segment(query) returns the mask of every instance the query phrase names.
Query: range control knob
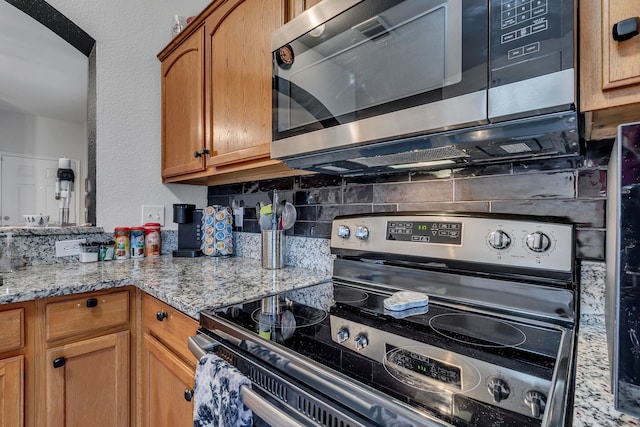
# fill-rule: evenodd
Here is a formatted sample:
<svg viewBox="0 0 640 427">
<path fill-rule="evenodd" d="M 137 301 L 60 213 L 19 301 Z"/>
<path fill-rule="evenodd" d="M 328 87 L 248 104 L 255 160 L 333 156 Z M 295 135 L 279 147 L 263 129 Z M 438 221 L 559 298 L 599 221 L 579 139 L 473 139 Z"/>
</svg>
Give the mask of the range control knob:
<svg viewBox="0 0 640 427">
<path fill-rule="evenodd" d="M 540 231 L 536 231 L 528 235 L 525 240 L 528 248 L 533 251 L 539 253 L 545 252 L 550 248 L 551 244 L 551 240 L 548 235 Z"/>
<path fill-rule="evenodd" d="M 363 226 L 358 226 L 355 232 L 355 236 L 359 239 L 364 240 L 368 239 L 369 235 L 369 231 L 367 227 Z"/>
<path fill-rule="evenodd" d="M 344 225 L 340 225 L 338 228 L 337 233 L 338 236 L 344 239 L 346 239 L 350 237 L 350 229 L 348 226 Z"/>
<path fill-rule="evenodd" d="M 536 391 L 531 391 L 527 392 L 524 398 L 524 401 L 529 407 L 531 411 L 531 415 L 536 418 L 539 418 L 544 411 L 546 406 L 546 397 L 543 393 Z"/>
<path fill-rule="evenodd" d="M 369 342 L 367 336 L 364 334 L 359 334 L 354 338 L 355 348 L 355 349 L 359 351 L 363 349 L 368 346 Z"/>
<path fill-rule="evenodd" d="M 336 339 L 338 343 L 342 343 L 348 340 L 350 335 L 348 329 L 344 327 L 338 330 L 336 334 Z"/>
<path fill-rule="evenodd" d="M 499 378 L 491 378 L 487 385 L 488 392 L 493 396 L 493 400 L 497 403 L 499 403 L 503 400 L 509 397 L 510 393 L 510 389 L 507 383 L 503 380 Z"/>
<path fill-rule="evenodd" d="M 488 238 L 488 242 L 491 247 L 495 249 L 500 250 L 508 248 L 511 244 L 511 239 L 509 235 L 505 232 L 501 230 L 497 230 L 490 233 Z"/>
</svg>

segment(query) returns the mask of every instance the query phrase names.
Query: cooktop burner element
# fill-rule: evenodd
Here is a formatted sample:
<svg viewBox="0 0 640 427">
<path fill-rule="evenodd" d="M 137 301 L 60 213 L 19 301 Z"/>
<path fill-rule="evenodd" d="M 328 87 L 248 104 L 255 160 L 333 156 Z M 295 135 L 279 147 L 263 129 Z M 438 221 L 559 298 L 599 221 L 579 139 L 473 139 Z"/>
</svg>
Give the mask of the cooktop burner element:
<svg viewBox="0 0 640 427">
<path fill-rule="evenodd" d="M 405 420 L 406 426 L 479 427 L 559 427 L 571 424 L 577 283 L 575 277 L 573 225 L 538 218 L 440 214 L 344 216 L 334 220 L 331 244 L 334 259 L 332 284 L 323 284 L 241 304 L 236 310 L 222 310 L 201 314 L 201 330 L 228 346 L 235 360 L 246 358 L 265 367 L 253 385 L 266 393 L 277 389 L 278 406 L 287 395 L 277 382 L 286 377 L 306 390 L 304 396 L 319 395 L 315 401 L 302 404 L 305 409 L 327 404 L 348 419 L 347 426 L 380 426 L 378 414 Z M 407 310 L 386 310 L 384 301 L 401 291 L 424 294 L 428 305 Z M 256 369 L 237 363 L 242 372 L 250 376 Z M 256 351 L 246 353 L 247 348 L 258 349 L 269 357 L 254 358 Z M 274 372 L 268 380 L 265 371 Z"/>
<path fill-rule="evenodd" d="M 526 340 L 525 334 L 518 328 L 514 325 L 501 320 L 489 318 L 471 314 L 449 313 L 451 314 L 443 314 L 433 317 L 429 320 L 429 324 L 435 331 L 444 336 L 471 345 L 481 347 L 515 347 L 524 344 Z"/>
<path fill-rule="evenodd" d="M 344 288 L 334 289 L 334 301 L 342 303 L 356 303 L 365 301 L 369 297 L 368 293 L 358 289 Z"/>
</svg>

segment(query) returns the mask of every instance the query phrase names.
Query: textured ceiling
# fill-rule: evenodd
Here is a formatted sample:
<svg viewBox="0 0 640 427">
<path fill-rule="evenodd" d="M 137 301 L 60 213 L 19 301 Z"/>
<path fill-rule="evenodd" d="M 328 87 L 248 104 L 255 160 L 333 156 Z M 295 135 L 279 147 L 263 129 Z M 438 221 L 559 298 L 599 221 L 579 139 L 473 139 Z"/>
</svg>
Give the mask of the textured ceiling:
<svg viewBox="0 0 640 427">
<path fill-rule="evenodd" d="M 86 118 L 88 67 L 87 57 L 43 25 L 5 1 L 0 1 L 0 110 L 14 111 L 73 122 L 84 122 Z"/>
</svg>

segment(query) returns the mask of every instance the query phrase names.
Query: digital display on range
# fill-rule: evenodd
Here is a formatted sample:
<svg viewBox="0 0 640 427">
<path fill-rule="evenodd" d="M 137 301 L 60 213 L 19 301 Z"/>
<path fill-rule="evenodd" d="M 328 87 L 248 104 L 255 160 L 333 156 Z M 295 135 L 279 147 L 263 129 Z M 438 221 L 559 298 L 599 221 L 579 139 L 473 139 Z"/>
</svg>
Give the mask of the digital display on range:
<svg viewBox="0 0 640 427">
<path fill-rule="evenodd" d="M 461 369 L 457 366 L 440 361 L 421 354 L 419 354 L 387 344 L 386 347 L 388 361 L 403 368 L 426 377 L 454 387 L 462 390 Z"/>
<path fill-rule="evenodd" d="M 424 243 L 445 244 L 461 245 L 462 241 L 462 222 L 433 222 L 405 221 L 387 221 L 387 227 L 386 240 Z"/>
</svg>

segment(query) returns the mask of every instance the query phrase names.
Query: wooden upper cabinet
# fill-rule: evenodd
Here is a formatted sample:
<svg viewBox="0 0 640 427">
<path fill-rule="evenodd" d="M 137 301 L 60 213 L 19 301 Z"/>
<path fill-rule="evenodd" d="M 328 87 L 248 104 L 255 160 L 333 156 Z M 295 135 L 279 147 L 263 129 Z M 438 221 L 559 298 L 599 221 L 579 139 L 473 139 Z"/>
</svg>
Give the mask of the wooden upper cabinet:
<svg viewBox="0 0 640 427">
<path fill-rule="evenodd" d="M 270 148 L 272 133 L 272 88 L 271 33 L 283 24 L 286 16 L 290 16 L 291 0 L 213 0 L 158 56 L 162 63 L 162 79 L 163 181 L 205 185 L 213 185 L 310 173 L 290 169 L 280 161 L 270 159 Z M 308 8 L 318 0 L 305 2 Z M 194 157 L 194 153 L 204 153 L 202 156 Z"/>
<path fill-rule="evenodd" d="M 301 14 L 301 13 L 319 3 L 322 0 L 286 0 L 288 9 L 287 17 L 287 21 L 292 19 Z"/>
<path fill-rule="evenodd" d="M 283 4 L 281 0 L 230 0 L 212 13 L 207 19 L 205 27 L 207 31 L 206 48 L 209 55 L 209 73 L 207 79 L 208 135 L 211 152 L 206 164 L 217 173 L 253 168 L 258 161 L 260 166 L 279 163 L 270 159 L 270 149 L 272 130 L 272 75 L 270 37 L 273 31 L 283 24 Z"/>
<path fill-rule="evenodd" d="M 580 111 L 585 113 L 586 140 L 615 137 L 618 124 L 637 120 L 640 113 L 640 35 L 624 41 L 614 41 L 612 34 L 613 26 L 620 21 L 640 16 L 640 0 L 599 0 L 597 1 L 580 1 L 579 6 L 579 32 L 580 58 L 579 62 L 580 94 Z"/>
<path fill-rule="evenodd" d="M 615 41 L 611 34 L 615 24 L 630 18 L 637 18 L 640 14 L 640 0 L 611 0 L 604 3 L 602 16 L 604 38 L 603 43 L 603 88 L 608 89 L 640 83 L 640 35 L 623 41 Z"/>
<path fill-rule="evenodd" d="M 161 69 L 162 91 L 162 175 L 163 179 L 186 174 L 205 171 L 205 155 L 195 156 L 206 148 L 204 122 L 204 25 L 186 39 L 162 60 Z"/>
</svg>

